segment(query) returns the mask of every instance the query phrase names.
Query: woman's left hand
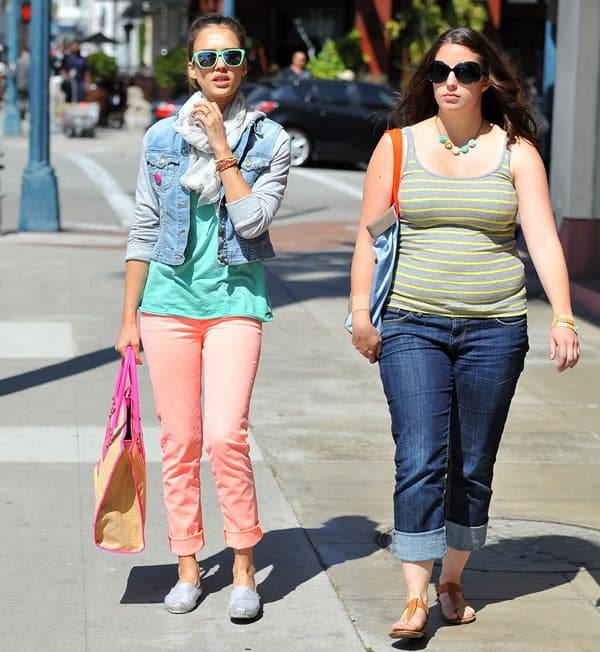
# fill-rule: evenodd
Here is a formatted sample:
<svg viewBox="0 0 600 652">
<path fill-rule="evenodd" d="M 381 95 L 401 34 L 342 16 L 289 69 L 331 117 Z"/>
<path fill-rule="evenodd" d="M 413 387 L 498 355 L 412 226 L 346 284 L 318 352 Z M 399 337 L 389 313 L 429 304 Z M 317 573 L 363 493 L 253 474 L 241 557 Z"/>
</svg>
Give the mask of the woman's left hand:
<svg viewBox="0 0 600 652">
<path fill-rule="evenodd" d="M 558 326 L 550 330 L 550 360 L 556 360 L 556 368 L 558 372 L 562 372 L 567 369 L 575 366 L 579 360 L 580 354 L 579 338 L 575 331 L 564 327 Z"/>
<path fill-rule="evenodd" d="M 202 124 L 206 131 L 209 145 L 216 157 L 217 158 L 231 154 L 230 148 L 227 142 L 223 118 L 220 108 L 215 102 L 211 102 L 207 100 L 203 100 L 194 104 L 191 114 L 194 121 Z"/>
</svg>

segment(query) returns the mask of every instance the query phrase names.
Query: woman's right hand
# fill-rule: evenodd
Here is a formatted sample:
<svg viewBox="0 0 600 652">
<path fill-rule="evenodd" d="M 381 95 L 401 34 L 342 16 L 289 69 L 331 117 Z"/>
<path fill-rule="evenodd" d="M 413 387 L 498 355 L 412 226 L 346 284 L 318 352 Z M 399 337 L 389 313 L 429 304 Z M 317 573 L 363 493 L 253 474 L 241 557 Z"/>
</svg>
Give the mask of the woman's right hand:
<svg viewBox="0 0 600 652">
<path fill-rule="evenodd" d="M 369 310 L 359 310 L 352 313 L 352 342 L 355 348 L 371 363 L 375 363 L 378 359 L 381 353 L 382 343 L 381 336 L 371 322 Z"/>
<path fill-rule="evenodd" d="M 141 365 L 142 361 L 140 357 L 140 335 L 137 323 L 131 323 L 133 324 L 121 325 L 114 349 L 124 357 L 128 346 L 132 346 L 135 356 L 136 364 Z"/>
</svg>

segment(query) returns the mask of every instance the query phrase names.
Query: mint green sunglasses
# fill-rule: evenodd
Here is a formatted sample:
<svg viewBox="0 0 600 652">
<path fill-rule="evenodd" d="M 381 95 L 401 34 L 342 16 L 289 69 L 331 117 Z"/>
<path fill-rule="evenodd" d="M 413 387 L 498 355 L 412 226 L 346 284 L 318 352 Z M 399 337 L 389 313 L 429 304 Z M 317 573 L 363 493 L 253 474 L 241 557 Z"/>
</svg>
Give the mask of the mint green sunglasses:
<svg viewBox="0 0 600 652">
<path fill-rule="evenodd" d="M 229 48 L 222 50 L 201 50 L 193 53 L 191 60 L 194 63 L 201 69 L 209 69 L 215 67 L 220 56 L 227 67 L 238 67 L 242 65 L 245 57 L 245 50 L 240 48 Z"/>
</svg>

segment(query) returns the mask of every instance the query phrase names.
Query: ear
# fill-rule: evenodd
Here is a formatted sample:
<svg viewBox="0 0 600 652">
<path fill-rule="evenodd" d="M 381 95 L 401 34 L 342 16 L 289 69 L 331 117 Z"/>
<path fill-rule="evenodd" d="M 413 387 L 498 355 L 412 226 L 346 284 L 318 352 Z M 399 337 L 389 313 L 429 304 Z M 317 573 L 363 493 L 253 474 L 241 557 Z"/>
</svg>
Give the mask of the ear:
<svg viewBox="0 0 600 652">
<path fill-rule="evenodd" d="M 197 80 L 198 71 L 196 66 L 193 62 L 189 61 L 188 60 L 187 67 L 187 71 L 189 80 L 190 79 Z"/>
</svg>

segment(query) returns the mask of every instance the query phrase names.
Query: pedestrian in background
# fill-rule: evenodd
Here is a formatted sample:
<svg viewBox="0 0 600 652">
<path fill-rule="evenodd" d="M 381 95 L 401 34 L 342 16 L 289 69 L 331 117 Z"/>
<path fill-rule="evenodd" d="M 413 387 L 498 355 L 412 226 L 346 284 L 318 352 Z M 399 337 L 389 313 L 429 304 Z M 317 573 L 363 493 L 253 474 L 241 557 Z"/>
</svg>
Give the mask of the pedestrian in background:
<svg viewBox="0 0 600 652">
<path fill-rule="evenodd" d="M 82 56 L 79 43 L 74 41 L 70 44 L 68 52 L 63 59 L 63 74 L 65 78 L 62 85 L 62 89 L 65 95 L 66 102 L 72 103 L 83 102 L 86 98 L 86 83 L 87 63 L 86 58 Z"/>
<path fill-rule="evenodd" d="M 311 74 L 305 67 L 308 60 L 306 53 L 300 50 L 296 50 L 292 55 L 290 65 L 282 70 L 280 74 L 280 78 L 287 80 L 303 80 L 311 78 Z"/>
<path fill-rule="evenodd" d="M 375 261 L 366 225 L 387 209 L 392 189 L 393 150 L 390 135 L 384 135 L 375 149 L 366 176 L 362 208 L 351 273 L 353 345 L 371 362 L 378 360 L 396 446 L 393 551 L 402 562 L 408 600 L 406 608 L 389 633 L 392 638 L 416 638 L 424 636 L 428 612 L 428 588 L 435 559 L 443 559 L 437 590 L 443 618 L 455 626 L 475 621 L 475 612 L 464 599 L 460 578 L 471 552 L 485 545 L 493 468 L 506 418 L 528 348 L 524 266 L 519 257 L 515 237 L 517 210 L 527 247 L 553 311 L 549 331 L 550 356 L 559 372 L 575 366 L 579 358 L 579 344 L 571 307 L 567 271 L 552 212 L 544 167 L 536 147 L 538 143 L 525 89 L 504 54 L 481 34 L 462 27 L 442 34 L 421 61 L 392 117 L 402 128 L 404 153 L 399 194 L 400 236 L 393 283 L 384 309 L 382 335 L 371 324 L 368 304 Z"/>
<path fill-rule="evenodd" d="M 30 68 L 31 60 L 30 53 L 27 48 L 23 48 L 21 51 L 16 63 L 16 79 L 17 99 L 19 111 L 21 119 L 25 118 L 28 109 L 29 89 Z"/>
<path fill-rule="evenodd" d="M 211 464 L 224 524 L 225 544 L 234 549 L 232 592 L 227 611 L 231 618 L 251 619 L 260 612 L 260 599 L 255 586 L 253 548 L 262 539 L 248 440 L 249 403 L 260 355 L 262 324 L 273 319 L 262 261 L 275 255 L 267 231 L 283 199 L 291 157 L 289 138 L 281 127 L 247 105 L 239 89 L 246 72 L 244 28 L 236 19 L 208 13 L 192 22 L 187 42 L 189 82 L 194 93 L 176 116 L 159 121 L 144 135 L 133 222 L 128 240 L 122 324 L 115 347 L 122 355 L 131 344 L 139 360 L 140 332 L 148 362 L 161 431 L 164 491 L 171 551 L 178 556 L 179 581 L 164 598 L 167 610 L 176 614 L 193 610 L 202 594 L 196 553 L 204 547 L 199 473 L 203 443 Z"/>
</svg>

